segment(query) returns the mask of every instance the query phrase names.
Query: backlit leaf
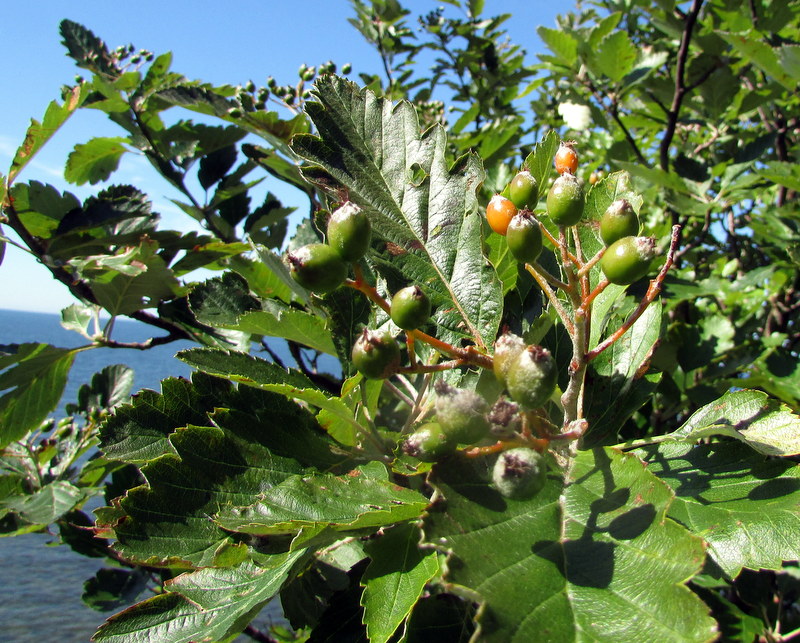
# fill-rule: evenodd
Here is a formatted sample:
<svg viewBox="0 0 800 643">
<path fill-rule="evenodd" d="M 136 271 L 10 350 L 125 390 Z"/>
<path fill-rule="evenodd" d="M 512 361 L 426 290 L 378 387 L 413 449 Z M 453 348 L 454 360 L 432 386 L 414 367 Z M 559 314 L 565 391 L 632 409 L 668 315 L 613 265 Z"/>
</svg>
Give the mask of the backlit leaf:
<svg viewBox="0 0 800 643">
<path fill-rule="evenodd" d="M 387 243 L 386 251 L 394 270 L 401 269 L 407 278 L 430 290 L 437 311 L 438 337 L 454 343 L 466 335 L 482 346 L 489 346 L 496 336 L 502 307 L 502 291 L 493 269 L 482 253 L 476 191 L 484 176 L 480 161 L 474 154 L 465 155 L 450 166 L 446 156 L 446 136 L 442 127 L 434 126 L 422 134 L 414 107 L 404 102 L 395 105 L 343 79 L 324 75 L 316 83 L 314 93 L 319 102 L 307 102 L 306 110 L 317 127 L 320 136 L 297 135 L 293 140 L 293 150 L 313 165 L 304 171 L 308 179 L 332 188 L 340 186 L 347 190 L 349 198 L 369 212 L 375 234 Z"/>
<path fill-rule="evenodd" d="M 71 183 L 81 185 L 86 183 L 95 184 L 107 180 L 118 167 L 120 158 L 127 150 L 123 144 L 129 142 L 128 138 L 114 137 L 98 137 L 90 140 L 86 143 L 76 145 L 74 149 L 70 154 L 67 161 L 64 174 L 65 179 Z"/>
<path fill-rule="evenodd" d="M 56 407 L 62 395 L 75 354 L 73 350 L 54 347 L 46 344 L 29 343 L 9 346 L 0 346 L 0 392 L 4 392 L 0 400 L 0 448 L 12 442 L 18 440 L 39 426 Z"/>
</svg>

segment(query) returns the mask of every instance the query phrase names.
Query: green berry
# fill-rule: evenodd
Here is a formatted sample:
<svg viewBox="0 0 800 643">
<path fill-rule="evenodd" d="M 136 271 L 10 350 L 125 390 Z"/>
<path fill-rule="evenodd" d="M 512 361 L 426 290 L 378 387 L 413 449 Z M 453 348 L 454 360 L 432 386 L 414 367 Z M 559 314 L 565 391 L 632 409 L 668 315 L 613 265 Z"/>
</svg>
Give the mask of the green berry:
<svg viewBox="0 0 800 643">
<path fill-rule="evenodd" d="M 511 365 L 525 347 L 524 339 L 512 333 L 505 333 L 496 340 L 494 345 L 493 370 L 499 382 L 505 387 L 506 383 L 508 370 Z"/>
<path fill-rule="evenodd" d="M 431 304 L 429 299 L 419 287 L 415 285 L 400 289 L 391 300 L 391 318 L 397 326 L 405 330 L 413 330 L 423 325 L 429 320 L 431 312 Z"/>
<path fill-rule="evenodd" d="M 352 361 L 357 370 L 366 377 L 372 379 L 385 379 L 396 372 L 400 364 L 400 350 L 397 342 L 388 331 L 371 331 L 365 328 L 354 344 L 352 351 Z"/>
<path fill-rule="evenodd" d="M 507 389 L 512 399 L 527 409 L 540 408 L 551 396 L 555 389 L 557 381 L 557 373 L 555 363 L 549 351 L 541 346 L 531 345 L 522 350 L 508 368 L 506 377 Z"/>
<path fill-rule="evenodd" d="M 630 203 L 624 199 L 620 199 L 613 202 L 607 209 L 602 216 L 600 222 L 600 234 L 603 241 L 607 247 L 623 237 L 638 235 L 639 230 L 639 219 Z"/>
<path fill-rule="evenodd" d="M 301 247 L 287 255 L 290 273 L 296 282 L 308 290 L 318 293 L 327 293 L 332 291 L 342 284 L 347 274 L 347 265 L 333 248 L 325 244 L 315 243 Z"/>
<path fill-rule="evenodd" d="M 453 387 L 442 380 L 438 380 L 435 385 L 437 395 L 435 403 L 436 418 L 444 432 L 456 443 L 473 444 L 485 438 L 489 434 L 490 426 L 487 416 L 489 406 L 482 396 L 477 392 Z"/>
<path fill-rule="evenodd" d="M 515 259 L 522 263 L 531 263 L 537 259 L 542 250 L 543 240 L 541 229 L 537 220 L 529 210 L 521 210 L 511 219 L 506 232 L 506 238 L 508 247 Z"/>
<path fill-rule="evenodd" d="M 328 243 L 339 255 L 344 261 L 355 262 L 362 258 L 368 250 L 371 238 L 371 223 L 366 213 L 358 205 L 348 201 L 333 213 L 328 223 L 327 231 Z"/>
<path fill-rule="evenodd" d="M 444 431 L 438 422 L 429 422 L 416 429 L 405 441 L 402 448 L 405 453 L 425 462 L 434 462 L 451 453 L 455 450 L 456 444 Z"/>
<path fill-rule="evenodd" d="M 538 186 L 536 180 L 529 171 L 523 170 L 516 175 L 509 185 L 509 191 L 510 199 L 518 209 L 527 208 L 533 208 L 536 204 L 538 200 Z"/>
<path fill-rule="evenodd" d="M 570 173 L 564 173 L 556 179 L 550 189 L 546 201 L 548 214 L 552 222 L 560 226 L 572 226 L 579 222 L 583 214 L 585 202 L 583 188 L 579 179 Z"/>
<path fill-rule="evenodd" d="M 500 494 L 508 498 L 520 500 L 529 498 L 539 492 L 546 482 L 547 467 L 543 455 L 529 448 L 519 447 L 502 452 L 494 465 L 492 475 L 493 484 Z"/>
<path fill-rule="evenodd" d="M 608 247 L 600 261 L 601 270 L 609 282 L 620 285 L 629 285 L 645 276 L 649 269 L 652 261 L 656 254 L 656 248 L 654 238 L 627 236 L 614 242 Z"/>
</svg>

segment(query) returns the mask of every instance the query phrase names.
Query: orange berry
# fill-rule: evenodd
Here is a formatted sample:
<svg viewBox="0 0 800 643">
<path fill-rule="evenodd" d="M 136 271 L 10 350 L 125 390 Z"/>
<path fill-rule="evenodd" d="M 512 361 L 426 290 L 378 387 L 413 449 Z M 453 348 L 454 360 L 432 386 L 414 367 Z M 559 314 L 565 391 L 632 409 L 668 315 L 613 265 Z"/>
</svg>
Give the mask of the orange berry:
<svg viewBox="0 0 800 643">
<path fill-rule="evenodd" d="M 564 143 L 562 142 L 555 156 L 555 167 L 559 174 L 563 174 L 568 172 L 571 174 L 575 174 L 578 164 L 578 156 L 571 143 Z"/>
<path fill-rule="evenodd" d="M 487 220 L 492 230 L 504 237 L 511 219 L 517 214 L 517 209 L 511 200 L 506 198 L 499 194 L 495 194 L 490 201 L 486 209 L 486 214 Z"/>
</svg>

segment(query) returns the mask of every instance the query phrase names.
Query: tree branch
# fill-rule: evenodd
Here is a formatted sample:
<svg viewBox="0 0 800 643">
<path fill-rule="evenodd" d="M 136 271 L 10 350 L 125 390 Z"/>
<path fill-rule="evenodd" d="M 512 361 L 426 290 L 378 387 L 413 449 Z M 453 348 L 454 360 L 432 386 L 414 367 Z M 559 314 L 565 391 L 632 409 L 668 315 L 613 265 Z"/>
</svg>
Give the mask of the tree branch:
<svg viewBox="0 0 800 643">
<path fill-rule="evenodd" d="M 660 167 L 665 172 L 669 172 L 669 149 L 676 130 L 680 109 L 687 90 L 685 83 L 686 67 L 692 34 L 703 0 L 693 0 L 692 6 L 686 16 L 684 29 L 679 48 L 676 67 L 675 86 L 672 103 L 667 115 L 667 128 L 661 142 L 659 151 Z"/>
</svg>

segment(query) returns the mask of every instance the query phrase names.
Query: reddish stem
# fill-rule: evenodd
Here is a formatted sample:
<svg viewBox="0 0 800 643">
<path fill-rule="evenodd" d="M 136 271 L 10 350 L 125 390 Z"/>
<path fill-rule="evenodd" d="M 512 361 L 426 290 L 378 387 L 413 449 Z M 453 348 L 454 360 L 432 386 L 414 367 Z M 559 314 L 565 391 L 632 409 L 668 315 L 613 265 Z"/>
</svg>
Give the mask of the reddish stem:
<svg viewBox="0 0 800 643">
<path fill-rule="evenodd" d="M 472 346 L 465 348 L 456 347 L 419 330 L 407 331 L 407 341 L 419 340 L 431 346 L 440 352 L 461 361 L 465 364 L 474 365 L 484 368 L 491 369 L 493 365 L 492 357 L 478 351 Z M 365 282 L 361 269 L 357 265 L 355 269 L 356 280 L 345 280 L 345 285 L 361 292 L 389 315 L 391 312 L 390 304 L 383 299 L 374 287 Z"/>
</svg>

